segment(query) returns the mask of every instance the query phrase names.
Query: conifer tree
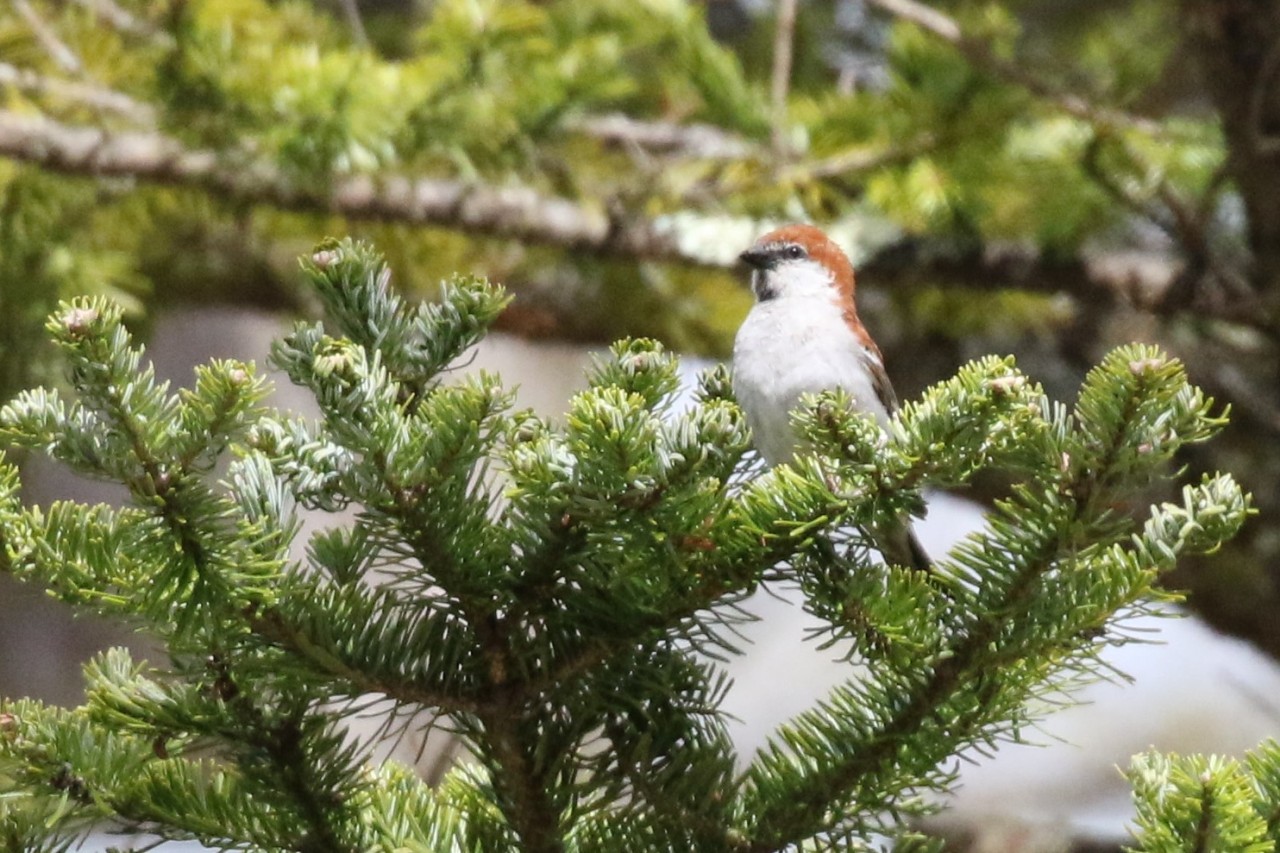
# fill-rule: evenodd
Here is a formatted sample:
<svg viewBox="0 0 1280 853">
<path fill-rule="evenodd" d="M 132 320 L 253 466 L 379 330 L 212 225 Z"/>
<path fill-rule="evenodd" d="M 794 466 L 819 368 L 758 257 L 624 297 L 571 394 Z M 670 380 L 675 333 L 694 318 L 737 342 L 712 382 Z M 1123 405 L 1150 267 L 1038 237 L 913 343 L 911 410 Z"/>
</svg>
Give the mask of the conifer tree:
<svg viewBox="0 0 1280 853">
<path fill-rule="evenodd" d="M 1241 760 L 1215 756 L 1172 757 L 1151 752 L 1136 757 L 1129 773 L 1138 807 L 1139 849 L 1151 853 L 1174 853 L 1180 851 L 1219 851 L 1223 853 L 1261 853 L 1274 850 L 1280 837 L 1280 745 L 1269 739 Z"/>
<path fill-rule="evenodd" d="M 1200 561 L 1186 560 L 1173 579 L 1211 623 L 1280 656 L 1270 613 L 1280 606 L 1280 487 L 1280 204 L 1280 170 L 1268 129 L 1280 124 L 1270 46 L 1280 38 L 1277 0 L 1126 0 L 1072 5 L 1008 0 L 433 0 L 429 2 L 265 0 L 7 0 L 0 8 L 0 399 L 48 379 L 42 320 L 60 299 L 93 291 L 124 302 L 135 327 L 162 300 L 299 308 L 290 259 L 321 232 L 353 232 L 383 244 L 402 281 L 434 282 L 456 268 L 500 276 L 521 298 L 502 320 L 506 331 L 602 344 L 619 337 L 652 337 L 691 353 L 725 355 L 749 298 L 728 269 L 740 249 L 782 219 L 821 222 L 851 251 L 898 389 L 916 391 L 980 352 L 1015 352 L 1062 399 L 1110 349 L 1136 335 L 1169 348 L 1201 386 L 1237 413 L 1227 434 L 1183 459 L 1197 471 L 1231 470 L 1255 496 L 1260 519 L 1230 544 L 1232 572 L 1199 571 Z"/>
<path fill-rule="evenodd" d="M 956 753 L 1017 738 L 1040 706 L 1107 672 L 1097 655 L 1125 638 L 1124 620 L 1167 596 L 1152 585 L 1182 554 L 1209 551 L 1234 534 L 1248 512 L 1248 500 L 1228 474 L 1204 478 L 1135 522 L 1129 502 L 1167 469 L 1179 447 L 1210 438 L 1223 422 L 1176 361 L 1145 345 L 1120 348 L 1089 374 L 1073 407 L 1052 402 L 1006 358 L 980 359 L 903 408 L 887 433 L 834 393 L 810 399 L 796 417 L 815 453 L 766 472 L 753 462 L 747 430 L 722 368 L 703 374 L 691 409 L 673 411 L 676 360 L 651 340 L 618 342 L 557 424 L 516 409 L 498 377 L 452 370 L 504 307 L 504 292 L 479 278 L 454 278 L 434 305 L 403 301 L 373 250 L 349 241 L 322 245 L 302 266 L 328 311 L 324 323 L 301 323 L 273 349 L 272 361 L 316 398 L 321 414 L 315 422 L 270 411 L 254 365 L 222 360 L 197 369 L 193 386 L 175 391 L 158 381 L 110 302 L 85 298 L 63 304 L 48 321 L 73 390 L 28 390 L 0 410 L 0 439 L 127 487 L 128 504 L 23 506 L 15 467 L 0 472 L 0 568 L 80 608 L 129 621 L 162 641 L 168 659 L 144 662 L 112 649 L 86 665 L 87 701 L 73 710 L 8 699 L 0 705 L 0 835 L 8 849 L 64 849 L 91 827 L 104 825 L 230 849 L 324 851 L 403 850 L 708 850 L 857 849 L 881 835 L 905 840 L 929 790 L 947 787 Z M 781 729 L 759 756 L 737 756 L 717 711 L 742 599 L 763 584 L 796 583 L 833 640 L 853 641 L 849 681 Z M 928 575 L 876 563 L 861 532 L 921 507 L 922 488 L 960 486 L 983 469 L 1001 469 L 1017 481 L 983 530 L 965 539 Z M 474 754 L 433 788 L 396 763 L 375 764 L 346 733 L 343 715 L 373 698 L 447 718 Z M 301 540 L 298 509 L 358 512 Z M 1276 830 L 1255 822 L 1230 830 L 1252 839 Z"/>
</svg>

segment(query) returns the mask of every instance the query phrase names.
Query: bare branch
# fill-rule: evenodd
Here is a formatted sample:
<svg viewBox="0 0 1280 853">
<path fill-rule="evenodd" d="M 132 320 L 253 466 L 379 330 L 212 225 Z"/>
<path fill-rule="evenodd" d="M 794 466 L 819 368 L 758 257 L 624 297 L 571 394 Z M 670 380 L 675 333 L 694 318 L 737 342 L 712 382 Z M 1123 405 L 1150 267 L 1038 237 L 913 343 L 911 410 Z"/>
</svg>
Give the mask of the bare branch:
<svg viewBox="0 0 1280 853">
<path fill-rule="evenodd" d="M 1210 348 L 1210 353 L 1196 353 L 1197 358 L 1184 357 L 1194 369 L 1196 377 L 1204 377 L 1204 382 L 1216 396 L 1230 401 L 1234 421 L 1244 414 L 1258 426 L 1275 434 L 1280 434 L 1280 405 L 1275 398 L 1275 385 L 1264 380 L 1259 384 L 1258 378 L 1241 366 L 1247 363 L 1247 359 L 1238 357 L 1226 357 Z M 1263 356 L 1274 364 L 1276 353 L 1272 352 Z"/>
<path fill-rule="evenodd" d="M 152 28 L 112 0 L 75 0 L 78 4 L 117 31 L 131 35 L 151 37 L 155 33 Z"/>
<path fill-rule="evenodd" d="M 1187 201 L 1162 175 L 1146 193 L 1136 191 L 1108 173 L 1101 161 L 1103 137 L 1095 137 L 1087 147 L 1081 163 L 1085 173 L 1118 204 L 1160 228 L 1178 247 L 1185 262 L 1183 268 L 1163 291 L 1161 305 L 1165 314 L 1191 306 L 1203 308 L 1207 300 L 1216 300 L 1219 304 L 1209 310 L 1215 316 L 1223 316 L 1225 303 L 1234 306 L 1232 319 L 1251 318 L 1255 321 L 1246 324 L 1258 326 L 1256 318 L 1265 315 L 1263 307 L 1249 283 L 1244 270 L 1219 256 L 1210 235 L 1213 225 L 1213 201 L 1220 189 L 1222 170 L 1215 174 L 1201 198 L 1195 202 Z M 1123 141 L 1113 139 L 1125 156 L 1140 166 L 1140 159 Z"/>
<path fill-rule="evenodd" d="M 137 17 L 112 0 L 74 0 L 101 21 L 123 35 L 144 39 L 162 47 L 173 47 L 174 37 L 166 32 Z"/>
<path fill-rule="evenodd" d="M 1076 94 L 1064 91 L 1001 56 L 988 41 L 965 33 L 957 21 L 938 10 L 914 0 L 867 0 L 868 4 L 916 25 L 951 45 L 973 65 L 986 72 L 1018 86 L 1069 114 L 1100 126 L 1133 129 L 1153 134 L 1161 132 L 1161 125 L 1155 121 L 1094 103 Z"/>
<path fill-rule="evenodd" d="M 154 125 L 155 117 L 152 107 L 117 91 L 89 84 L 62 80 L 45 76 L 0 61 L 0 86 L 11 86 L 23 92 L 37 96 L 46 95 L 86 106 L 102 112 L 115 114 L 141 125 Z"/>
<path fill-rule="evenodd" d="M 68 174 L 122 177 L 155 184 L 198 187 L 220 198 L 309 213 L 335 213 L 357 220 L 378 220 L 449 227 L 474 234 L 516 238 L 527 242 L 608 255 L 722 268 L 731 265 L 734 253 L 724 251 L 722 234 L 714 227 L 700 228 L 674 219 L 651 218 L 538 192 L 528 186 L 495 186 L 449 179 L 362 175 L 336 178 L 329 183 L 300 184 L 273 165 L 188 149 L 160 133 L 113 133 L 0 110 L 0 155 Z M 1114 255 L 1100 258 L 1050 259 L 1030 251 L 990 249 L 959 254 L 913 238 L 877 251 L 862 264 L 864 280 L 897 288 L 946 282 L 950 286 L 985 291 L 1006 289 L 1069 294 L 1082 300 L 1113 299 L 1158 316 L 1186 311 L 1275 334 L 1253 298 L 1228 288 L 1181 287 L 1182 261 L 1168 254 L 1134 265 Z M 1218 291 L 1215 299 L 1187 301 L 1187 291 L 1198 297 Z"/>
<path fill-rule="evenodd" d="M 1266 128 L 1265 117 L 1267 96 L 1274 90 L 1275 77 L 1280 68 L 1280 38 L 1272 42 L 1259 68 L 1255 85 L 1251 91 L 1248 106 L 1248 118 L 1249 128 L 1252 133 L 1255 152 L 1264 155 L 1273 156 L 1280 152 L 1280 139 Z"/>
<path fill-rule="evenodd" d="M 791 80 L 797 0 L 778 0 L 774 46 L 771 86 L 772 124 L 772 142 L 774 154 L 780 157 L 786 150 L 786 131 L 788 96 Z"/>
<path fill-rule="evenodd" d="M 355 42 L 365 48 L 370 44 L 356 0 L 339 0 L 340 5 L 352 31 Z"/>
<path fill-rule="evenodd" d="M 24 20 L 50 57 L 63 71 L 77 76 L 84 73 L 84 65 L 72 49 L 62 41 L 54 31 L 39 15 L 27 0 L 11 0 L 12 6 Z"/>
<path fill-rule="evenodd" d="M 716 266 L 714 246 L 703 252 L 680 246 L 673 228 L 661 228 L 656 221 L 595 207 L 518 185 L 499 187 L 448 179 L 361 175 L 335 178 L 329 184 L 300 185 L 273 165 L 183 147 L 178 141 L 158 133 L 110 132 L 90 127 L 64 125 L 48 119 L 0 110 L 0 154 L 62 173 L 125 177 L 156 184 L 196 186 L 222 198 L 265 204 L 296 211 L 340 214 L 351 218 L 449 226 L 475 233 L 502 236 L 594 252 Z"/>
<path fill-rule="evenodd" d="M 1081 159 L 1081 166 L 1084 173 L 1117 204 L 1142 219 L 1155 225 L 1171 239 L 1179 240 L 1178 225 L 1148 200 L 1109 172 L 1102 161 L 1106 139 L 1095 135 L 1089 142 Z M 1123 152 L 1131 161 L 1135 159 L 1128 147 L 1122 147 Z"/>
<path fill-rule="evenodd" d="M 710 125 L 702 124 L 685 125 L 672 122 L 644 121 L 619 113 L 566 120 L 565 126 L 571 130 L 583 133 L 607 144 L 635 146 L 653 153 L 666 153 L 702 159 L 729 160 L 746 159 L 760 154 L 753 142 Z"/>
<path fill-rule="evenodd" d="M 1214 319 L 1255 330 L 1274 340 L 1277 336 L 1256 296 L 1218 282 L 1219 271 L 1203 266 L 1192 267 L 1184 259 L 1165 252 L 1107 252 L 1084 257 L 1049 257 L 1025 247 L 992 245 L 964 251 L 918 238 L 909 238 L 879 250 L 859 266 L 863 282 L 896 290 L 939 284 L 976 291 L 1020 290 L 1031 293 L 1064 293 L 1083 303 L 1121 304 L 1150 315 L 1168 317 L 1190 311 L 1202 319 Z"/>
</svg>

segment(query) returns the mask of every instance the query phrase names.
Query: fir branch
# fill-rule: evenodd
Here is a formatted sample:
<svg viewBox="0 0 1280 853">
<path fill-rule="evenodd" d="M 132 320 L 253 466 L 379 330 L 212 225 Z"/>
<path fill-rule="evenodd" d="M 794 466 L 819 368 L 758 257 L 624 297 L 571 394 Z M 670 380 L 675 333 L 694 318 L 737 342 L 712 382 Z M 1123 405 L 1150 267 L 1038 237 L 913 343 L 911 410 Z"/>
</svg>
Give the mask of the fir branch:
<svg viewBox="0 0 1280 853">
<path fill-rule="evenodd" d="M 1172 757 L 1150 752 L 1136 756 L 1126 774 L 1133 785 L 1137 816 L 1136 850 L 1145 853 L 1171 853 L 1175 851 L 1231 851 L 1235 853 L 1264 853 L 1274 848 L 1275 838 L 1270 832 L 1265 813 L 1275 805 L 1272 771 L 1274 743 L 1268 742 L 1247 755 L 1247 767 L 1236 759 L 1219 756 Z"/>
<path fill-rule="evenodd" d="M 1264 819 L 1267 837 L 1274 839 L 1280 838 L 1280 744 L 1269 738 L 1247 756 L 1247 763 L 1256 785 L 1255 811 Z"/>
<path fill-rule="evenodd" d="M 353 828 L 352 803 L 362 786 L 353 779 L 354 752 L 327 730 L 333 725 L 327 715 L 309 710 L 306 695 L 275 696 L 260 676 L 237 677 L 226 656 L 212 655 L 205 661 L 203 675 L 212 678 L 212 685 L 198 687 L 172 675 L 162 681 L 147 677 L 145 666 L 134 665 L 126 651 L 114 648 L 85 667 L 90 686 L 87 710 L 91 722 L 107 730 L 123 732 L 153 745 L 139 780 L 124 780 L 109 792 L 118 820 L 143 824 L 156 823 L 167 837 L 175 837 L 174 826 L 203 840 L 228 839 L 260 847 L 326 851 L 353 851 L 360 846 L 345 839 Z M 194 760 L 176 755 L 179 751 L 203 756 Z"/>
<path fill-rule="evenodd" d="M 161 522 L 182 559 L 157 577 L 170 579 L 147 591 L 161 608 L 171 609 L 176 602 L 165 600 L 166 594 L 194 582 L 193 601 L 181 608 L 176 629 L 181 633 L 253 596 L 248 589 L 238 588 L 216 556 L 227 540 L 219 516 L 227 508 L 201 479 L 201 465 L 211 465 L 221 442 L 229 440 L 252 411 L 254 401 L 264 390 L 243 365 L 227 362 L 201 370 L 196 390 L 182 400 L 167 393 L 167 384 L 156 383 L 152 367 L 140 368 L 144 350 L 132 347 L 118 310 L 85 299 L 64 305 L 47 326 L 67 354 L 85 412 L 102 421 L 106 436 L 80 436 L 82 446 L 63 451 L 77 468 L 122 480 L 136 503 L 148 515 Z M 12 423 L 0 425 L 22 442 L 42 441 L 40 434 L 22 430 L 22 421 L 12 419 L 24 409 L 5 408 L 4 414 Z"/>
<path fill-rule="evenodd" d="M 344 750 L 338 736 L 323 733 L 332 723 L 326 716 L 307 710 L 306 698 L 296 695 L 261 702 L 238 684 L 228 662 L 218 658 L 210 666 L 216 677 L 219 704 L 230 716 L 214 723 L 224 728 L 218 733 L 232 744 L 232 756 L 244 779 L 257 789 L 258 796 L 267 801 L 284 799 L 301 819 L 303 829 L 299 836 L 282 840 L 289 848 L 327 853 L 358 853 L 358 847 L 344 839 L 346 825 L 353 822 L 348 810 L 354 788 L 353 749 Z"/>
<path fill-rule="evenodd" d="M 551 799 L 549 780 L 545 774 L 537 771 L 536 743 L 530 741 L 531 732 L 523 730 L 520 724 L 527 712 L 508 693 L 494 708 L 476 715 L 483 728 L 482 751 L 491 764 L 493 780 L 504 814 L 521 843 L 521 850 L 530 853 L 559 853 L 565 849 L 558 813 Z"/>
<path fill-rule="evenodd" d="M 1214 424 L 1205 414 L 1206 403 L 1188 390 L 1177 365 L 1139 349 L 1116 352 L 1088 379 L 1079 404 L 1080 435 L 1066 444 L 1080 450 L 1058 474 L 1044 473 L 1042 482 L 1018 487 L 985 541 L 956 553 L 955 559 L 971 561 L 972 586 L 954 588 L 959 600 L 942 620 L 957 625 L 956 634 L 922 671 L 916 659 L 899 671 L 878 669 L 875 681 L 838 691 L 821 715 L 804 715 L 787 736 L 800 761 L 779 745 L 752 768 L 741 830 L 750 841 L 743 849 L 764 853 L 833 829 L 833 802 L 851 801 L 854 808 L 874 812 L 910 786 L 936 784 L 937 765 L 960 744 L 989 740 L 1021 718 L 1026 693 L 1051 675 L 1044 662 L 1053 661 L 1055 670 L 1088 669 L 1100 635 L 1116 610 L 1148 590 L 1155 570 L 1169 568 L 1179 552 L 1209 546 L 1218 539 L 1211 533 L 1203 540 L 1195 525 L 1167 528 L 1159 511 L 1146 529 L 1148 546 L 1129 557 L 1118 552 L 1093 564 L 1094 580 L 1107 576 L 1108 595 L 1090 601 L 1043 586 L 1057 573 L 1093 586 L 1078 555 L 1085 542 L 1111 544 L 1121 535 L 1109 508 L 1143 480 L 1135 465 L 1151 470 L 1169 457 L 1178 441 L 1200 441 Z M 1079 602 L 1068 621 L 1057 613 L 1035 620 L 1036 602 Z M 1206 485 L 1202 494 L 1187 499 L 1189 509 L 1216 505 L 1215 486 Z M 1244 520 L 1244 504 L 1236 504 L 1230 531 Z M 1026 667 L 1033 680 L 1019 685 L 1018 671 Z M 1062 423 L 1042 436 L 1062 435 Z M 994 671 L 1005 674 L 999 682 L 989 679 Z M 866 818 L 856 811 L 848 820 L 856 822 Z"/>
<path fill-rule="evenodd" d="M 324 853 L 359 853 L 359 848 L 341 841 L 338 824 L 342 817 L 343 798 L 334 791 L 316 784 L 314 758 L 304 747 L 304 735 L 299 720 L 295 718 L 285 720 L 273 727 L 263 727 L 263 736 L 253 744 L 268 755 L 275 767 L 275 774 L 282 784 L 283 791 L 298 805 L 310 831 L 307 835 L 295 841 L 296 849 Z"/>
<path fill-rule="evenodd" d="M 521 688 L 528 699 L 561 686 L 573 684 L 607 662 L 634 651 L 636 646 L 673 631 L 692 638 L 704 633 L 714 645 L 721 645 L 707 625 L 728 618 L 723 611 L 756 585 L 767 570 L 792 556 L 797 550 L 841 516 L 845 505 L 822 487 L 807 483 L 807 501 L 779 505 L 773 498 L 771 484 L 757 484 L 746 508 L 733 505 L 715 527 L 725 533 L 711 533 L 705 544 L 701 544 L 690 554 L 690 564 L 681 568 L 699 581 L 681 592 L 679 601 L 667 603 L 662 611 L 632 615 L 626 621 L 589 634 L 547 663 L 543 671 L 529 678 Z M 800 492 L 800 484 L 791 480 L 788 491 L 793 501 Z M 730 530 L 736 542 L 725 541 Z M 797 526 L 797 519 L 805 519 L 805 527 Z"/>
<path fill-rule="evenodd" d="M 903 408 L 888 435 L 835 394 L 814 399 L 796 421 L 816 452 L 750 480 L 746 428 L 721 372 L 706 375 L 692 410 L 670 417 L 676 363 L 651 341 L 622 342 L 597 367 L 560 428 L 525 415 L 506 423 L 510 398 L 494 377 L 445 384 L 438 377 L 501 309 L 501 294 L 480 282 L 458 283 L 435 310 L 414 309 L 392 294 L 374 253 L 344 242 L 324 245 L 305 267 L 346 338 L 304 323 L 273 353 L 292 378 L 314 391 L 324 419 L 313 428 L 253 411 L 250 375 L 229 362 L 199 372 L 194 390 L 173 397 L 146 371 L 115 316 L 84 305 L 66 307 L 50 323 L 72 365 L 79 403 L 34 391 L 2 409 L 5 434 L 131 484 L 142 507 L 118 511 L 67 504 L 29 511 L 18 502 L 16 474 L 0 467 L 0 568 L 38 576 L 84 603 L 108 597 L 167 636 L 174 673 L 154 679 L 114 652 L 91 666 L 88 714 L 51 730 L 69 738 L 87 724 L 123 737 L 129 750 L 72 749 L 40 784 L 73 798 L 79 811 L 42 817 L 39 837 L 91 812 L 258 848 L 347 851 L 418 844 L 559 851 L 582 845 L 753 851 L 877 830 L 888 816 L 916 809 L 907 792 L 949 781 L 939 763 L 958 748 L 1011 735 L 1029 718 L 1026 700 L 1096 673 L 1109 622 L 1183 552 L 1210 549 L 1235 532 L 1249 508 L 1237 485 L 1225 475 L 1185 489 L 1182 504 L 1155 508 L 1139 536 L 1126 540 L 1112 505 L 1149 480 L 1183 443 L 1207 439 L 1221 424 L 1175 362 L 1146 347 L 1117 351 L 1087 379 L 1072 417 L 1053 407 L 1006 360 L 985 359 Z M 690 659 L 691 648 L 731 646 L 717 635 L 740 598 L 769 576 L 806 578 L 805 552 L 834 526 L 879 523 L 915 506 L 914 486 L 965 481 L 987 463 L 1029 475 L 991 517 L 991 530 L 964 543 L 938 569 L 947 597 L 890 575 L 884 589 L 825 576 L 805 585 L 813 609 L 847 630 L 884 624 L 885 648 L 867 648 L 869 677 L 801 716 L 737 783 L 730 744 L 716 715 L 725 682 L 713 666 Z M 350 710 L 366 692 L 448 713 L 486 769 L 449 773 L 438 799 L 400 774 L 363 772 L 361 748 L 345 743 L 334 699 Z M 297 527 L 285 503 L 291 493 L 308 505 L 362 509 L 355 526 L 313 536 L 307 566 L 284 571 Z M 209 602 L 207 632 L 175 631 L 173 607 L 191 611 L 190 588 L 156 581 L 196 560 L 217 578 L 225 598 Z M 256 421 L 220 495 L 195 487 L 251 415 Z M 135 781 L 105 774 L 125 758 L 142 764 Z M 501 505 L 488 476 L 490 463 L 507 479 Z M 167 752 L 210 749 L 207 766 Z M 183 524 L 201 551 L 181 557 Z M 0 717 L 0 760 L 13 753 Z M 894 654 L 899 637 L 919 655 Z M 906 601 L 917 622 L 897 618 Z"/>
<path fill-rule="evenodd" d="M 144 766 L 151 749 L 137 739 L 96 726 L 81 712 L 49 708 L 31 700 L 0 701 L 0 717 L 5 721 L 0 737 L 0 774 L 14 784 L 7 802 L 0 810 L 0 832 L 10 832 L 12 844 L 5 849 L 20 850 L 37 849 L 45 838 L 60 840 L 86 833 L 94 821 L 112 818 L 119 804 L 113 801 L 118 786 L 136 776 Z"/>
<path fill-rule="evenodd" d="M 587 747 L 592 754 L 579 775 L 586 783 L 584 796 L 594 803 L 577 813 L 589 813 L 600 804 L 606 813 L 617 817 L 632 816 L 645 823 L 656 836 L 651 845 L 658 849 L 728 849 L 726 813 L 734 786 L 733 749 L 717 713 L 727 688 L 728 678 L 669 642 L 660 641 L 651 648 L 607 663 L 590 689 L 609 702 L 599 726 L 609 747 Z M 633 697 L 644 693 L 652 697 L 641 710 L 630 707 Z"/>
<path fill-rule="evenodd" d="M 1200 818 L 1195 830 L 1190 853 L 1210 853 L 1216 835 L 1213 818 L 1215 795 L 1213 782 L 1211 778 L 1204 778 L 1201 785 L 1199 806 Z"/>
<path fill-rule="evenodd" d="M 445 712 L 478 714 L 488 703 L 486 697 L 472 697 L 426 684 L 421 676 L 415 677 L 393 672 L 381 671 L 363 656 L 352 659 L 349 653 L 351 644 L 338 645 L 320 640 L 289 621 L 279 609 L 273 608 L 249 619 L 253 629 L 261 638 L 290 652 L 309 664 L 319 673 L 342 682 L 342 691 L 353 697 L 369 693 L 381 694 L 402 703 L 411 703 L 430 709 L 439 709 Z M 357 646 L 361 650 L 375 647 L 376 640 L 370 640 L 368 645 Z"/>
<path fill-rule="evenodd" d="M 1096 126 L 1137 130 L 1151 134 L 1159 134 L 1163 130 L 1157 122 L 1094 103 L 1081 95 L 1063 91 L 1013 62 L 1003 58 L 988 41 L 964 31 L 959 22 L 937 9 L 913 0 L 868 0 L 869 4 L 895 17 L 908 21 L 951 45 L 977 68 L 1024 89 L 1033 95 L 1068 114 L 1087 121 Z"/>
</svg>

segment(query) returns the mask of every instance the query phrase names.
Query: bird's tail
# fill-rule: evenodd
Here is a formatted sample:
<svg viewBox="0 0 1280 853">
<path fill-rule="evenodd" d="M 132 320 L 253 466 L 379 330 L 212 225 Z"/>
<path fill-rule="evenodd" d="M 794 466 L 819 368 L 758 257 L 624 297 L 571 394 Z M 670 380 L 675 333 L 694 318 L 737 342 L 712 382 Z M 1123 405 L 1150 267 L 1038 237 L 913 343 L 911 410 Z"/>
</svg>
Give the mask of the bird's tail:
<svg viewBox="0 0 1280 853">
<path fill-rule="evenodd" d="M 931 559 L 916 536 L 913 527 L 909 523 L 896 525 L 886 528 L 877 528 L 873 533 L 864 529 L 863 535 L 868 537 L 881 553 L 886 563 L 906 567 L 925 572 L 930 572 L 934 569 Z M 818 537 L 816 544 L 824 558 L 834 561 L 839 559 L 836 543 L 828 536 Z"/>
<path fill-rule="evenodd" d="M 932 561 L 915 534 L 913 527 L 908 523 L 898 525 L 886 530 L 878 532 L 875 540 L 887 562 L 908 567 L 927 572 L 932 571 Z"/>
</svg>

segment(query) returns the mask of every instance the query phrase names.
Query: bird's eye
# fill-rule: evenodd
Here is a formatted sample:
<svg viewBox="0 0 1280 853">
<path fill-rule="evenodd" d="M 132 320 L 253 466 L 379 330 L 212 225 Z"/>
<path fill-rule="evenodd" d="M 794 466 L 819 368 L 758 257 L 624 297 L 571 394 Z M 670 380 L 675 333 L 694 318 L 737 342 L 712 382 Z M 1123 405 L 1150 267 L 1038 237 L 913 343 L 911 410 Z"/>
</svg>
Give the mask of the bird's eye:
<svg viewBox="0 0 1280 853">
<path fill-rule="evenodd" d="M 806 257 L 806 252 L 800 245 L 790 244 L 783 251 L 784 257 L 788 259 L 801 259 Z"/>
</svg>

